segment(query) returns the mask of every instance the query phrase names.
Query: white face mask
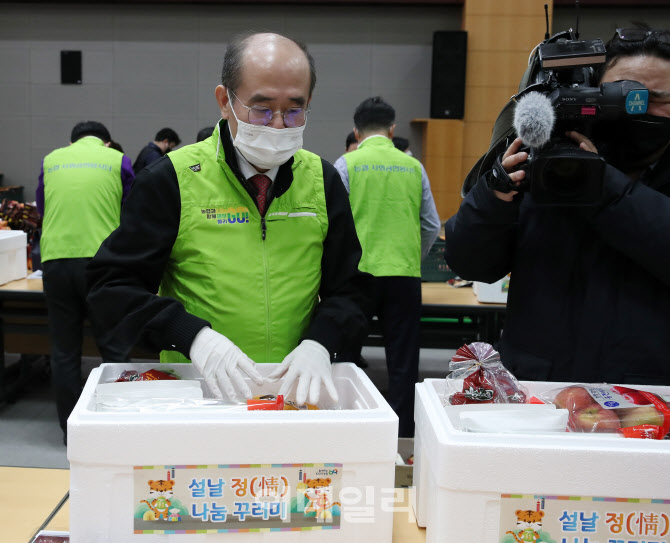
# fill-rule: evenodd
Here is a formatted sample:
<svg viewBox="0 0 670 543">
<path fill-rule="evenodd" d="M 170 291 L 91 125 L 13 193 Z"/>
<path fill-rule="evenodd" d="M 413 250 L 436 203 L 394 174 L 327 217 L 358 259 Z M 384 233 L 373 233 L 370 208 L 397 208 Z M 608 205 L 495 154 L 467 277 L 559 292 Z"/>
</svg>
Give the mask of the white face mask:
<svg viewBox="0 0 670 543">
<path fill-rule="evenodd" d="M 303 132 L 307 123 L 299 127 L 279 129 L 260 125 L 253 125 L 239 120 L 230 101 L 230 106 L 237 123 L 237 132 L 232 143 L 251 165 L 266 169 L 270 169 L 283 164 L 303 146 Z"/>
</svg>

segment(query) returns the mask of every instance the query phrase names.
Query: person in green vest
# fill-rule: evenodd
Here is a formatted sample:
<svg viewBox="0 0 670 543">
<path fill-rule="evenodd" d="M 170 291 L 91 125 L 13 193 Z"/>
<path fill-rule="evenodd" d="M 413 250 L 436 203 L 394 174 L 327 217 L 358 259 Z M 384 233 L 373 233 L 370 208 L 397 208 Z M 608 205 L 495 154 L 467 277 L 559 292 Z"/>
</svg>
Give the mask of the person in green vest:
<svg viewBox="0 0 670 543">
<path fill-rule="evenodd" d="M 71 132 L 71 145 L 53 151 L 44 158 L 36 192 L 36 203 L 43 220 L 42 234 L 40 244 L 44 288 L 48 310 L 52 376 L 60 425 L 67 437 L 67 420 L 80 395 L 82 383 L 81 361 L 84 320 L 87 316 L 85 267 L 97 251 L 101 243 L 120 223 L 121 206 L 131 187 L 134 175 L 129 157 L 110 147 L 111 138 L 106 126 L 94 120 L 77 123 Z M 122 361 L 126 359 L 92 319 L 92 325 L 100 353 L 106 362 Z"/>
<path fill-rule="evenodd" d="M 317 402 L 323 386 L 333 401 L 338 399 L 331 373 L 331 357 L 349 341 L 366 333 L 364 309 L 367 276 L 357 269 L 361 255 L 347 194 L 333 165 L 302 148 L 303 133 L 316 80 L 314 61 L 305 46 L 279 34 L 259 33 L 235 37 L 226 48 L 221 83 L 214 92 L 222 117 L 209 139 L 173 151 L 138 174 L 133 190 L 122 214 L 121 225 L 102 245 L 89 267 L 89 304 L 126 351 L 138 342 L 160 352 L 161 362 L 191 362 L 198 368 L 213 396 L 235 400 L 253 395 L 245 375 L 259 387 L 268 381 L 282 379 L 278 394 L 288 395 L 294 388 L 297 403 Z M 281 363 L 270 375 L 262 375 L 257 364 Z"/>
<path fill-rule="evenodd" d="M 356 229 L 363 251 L 359 269 L 372 275 L 371 293 L 373 304 L 370 316 L 378 316 L 382 328 L 389 379 L 387 399 L 399 417 L 399 436 L 413 437 L 414 386 L 418 379 L 420 343 L 421 281 L 421 261 L 428 253 L 440 231 L 440 223 L 427 175 L 420 162 L 396 148 L 392 140 L 395 124 L 395 109 L 379 97 L 370 97 L 357 106 L 354 116 L 355 133 L 359 144 L 357 149 L 340 157 L 335 164 L 348 191 Z M 360 344 L 352 350 L 352 359 L 360 355 Z"/>
</svg>

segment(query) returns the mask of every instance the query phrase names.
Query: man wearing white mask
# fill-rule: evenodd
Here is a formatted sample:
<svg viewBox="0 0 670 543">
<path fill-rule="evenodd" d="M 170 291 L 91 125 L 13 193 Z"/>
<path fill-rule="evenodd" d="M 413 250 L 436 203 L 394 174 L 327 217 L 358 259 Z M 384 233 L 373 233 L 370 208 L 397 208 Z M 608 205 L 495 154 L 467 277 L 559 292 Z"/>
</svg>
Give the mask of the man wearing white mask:
<svg viewBox="0 0 670 543">
<path fill-rule="evenodd" d="M 214 395 L 235 400 L 252 395 L 244 375 L 259 385 L 264 382 L 256 363 L 282 362 L 266 380 L 283 379 L 278 393 L 288 395 L 296 386 L 296 401 L 317 403 L 322 386 L 334 402 L 338 399 L 331 374 L 331 357 L 347 340 L 365 333 L 364 295 L 367 276 L 357 270 L 361 253 L 346 192 L 334 166 L 302 148 L 302 136 L 316 79 L 314 61 L 303 45 L 275 33 L 242 35 L 230 42 L 225 54 L 221 84 L 214 90 L 222 118 L 209 139 L 174 151 L 139 174 L 122 213 L 121 226 L 104 243 L 89 267 L 89 305 L 114 338 L 128 351 L 137 342 L 161 352 L 161 361 L 195 363 Z"/>
</svg>

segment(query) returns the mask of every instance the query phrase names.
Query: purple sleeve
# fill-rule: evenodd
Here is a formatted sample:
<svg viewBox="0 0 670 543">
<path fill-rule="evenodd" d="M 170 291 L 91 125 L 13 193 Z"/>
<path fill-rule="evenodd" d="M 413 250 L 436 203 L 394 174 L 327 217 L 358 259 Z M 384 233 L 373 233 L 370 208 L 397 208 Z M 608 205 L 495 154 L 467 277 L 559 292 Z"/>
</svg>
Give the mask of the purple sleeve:
<svg viewBox="0 0 670 543">
<path fill-rule="evenodd" d="M 38 211 L 43 218 L 44 214 L 44 173 L 43 164 L 42 162 L 41 170 L 39 175 L 38 186 L 36 190 L 36 204 Z"/>
<path fill-rule="evenodd" d="M 127 155 L 123 155 L 121 169 L 121 179 L 123 188 L 122 199 L 122 203 L 124 202 L 132 186 L 135 176 L 132 168 L 132 164 L 130 159 Z"/>
</svg>

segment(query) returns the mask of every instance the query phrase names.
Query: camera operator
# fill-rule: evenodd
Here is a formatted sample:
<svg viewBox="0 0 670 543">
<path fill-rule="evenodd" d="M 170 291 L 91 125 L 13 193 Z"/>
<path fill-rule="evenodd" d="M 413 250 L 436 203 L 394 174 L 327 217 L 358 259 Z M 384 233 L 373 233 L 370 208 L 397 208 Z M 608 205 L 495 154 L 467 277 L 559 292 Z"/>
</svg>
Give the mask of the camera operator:
<svg viewBox="0 0 670 543">
<path fill-rule="evenodd" d="M 505 328 L 499 346 L 504 364 L 520 379 L 532 380 L 656 384 L 670 384 L 670 148 L 670 32 L 644 28 L 619 30 L 607 45 L 607 59 L 599 83 L 626 80 L 638 81 L 649 89 L 648 115 L 665 118 L 651 128 L 642 121 L 621 121 L 597 145 L 575 131 L 565 134 L 583 150 L 601 154 L 607 162 L 604 177 L 603 197 L 596 206 L 539 206 L 528 192 L 500 192 L 490 189 L 484 174 L 465 198 L 457 214 L 446 223 L 446 262 L 463 278 L 492 283 L 511 272 Z M 516 168 L 528 158 L 517 138 L 502 156 L 502 166 L 517 187 L 527 173 Z"/>
</svg>

